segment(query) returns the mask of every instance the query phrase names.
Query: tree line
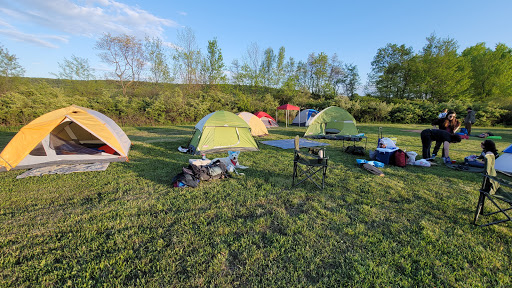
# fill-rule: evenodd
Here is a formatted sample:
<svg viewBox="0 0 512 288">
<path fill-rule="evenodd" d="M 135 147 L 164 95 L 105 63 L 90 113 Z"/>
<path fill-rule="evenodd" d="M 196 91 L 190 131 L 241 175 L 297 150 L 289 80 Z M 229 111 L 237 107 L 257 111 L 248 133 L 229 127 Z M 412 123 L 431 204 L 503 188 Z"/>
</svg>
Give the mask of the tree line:
<svg viewBox="0 0 512 288">
<path fill-rule="evenodd" d="M 320 110 L 332 105 L 343 107 L 353 114 L 358 121 L 378 121 L 398 123 L 428 123 L 441 108 L 453 108 L 463 115 L 467 105 L 477 107 L 480 125 L 512 124 L 512 101 L 511 93 L 512 62 L 511 49 L 500 43 L 493 50 L 480 43 L 457 53 L 458 45 L 454 39 L 442 39 L 430 34 L 423 49 L 417 53 L 405 45 L 389 44 L 378 50 L 372 62 L 372 72 L 366 85 L 366 98 L 355 93 L 361 85 L 356 65 L 341 62 L 336 54 L 330 56 L 323 52 L 309 54 L 306 60 L 298 61 L 286 55 L 284 46 L 276 52 L 271 47 L 262 51 L 256 43 L 250 44 L 241 60 L 235 59 L 228 67 L 224 62 L 221 48 L 215 38 L 209 41 L 204 53 L 199 49 L 192 29 L 179 30 L 177 44 L 172 47 L 156 38 L 139 39 L 133 36 L 104 34 L 94 46 L 100 59 L 112 68 L 101 81 L 87 59 L 75 56 L 58 63 L 59 71 L 52 74 L 58 79 L 44 79 L 24 78 L 25 69 L 19 65 L 17 57 L 0 44 L 0 125 L 20 125 L 48 111 L 49 107 L 58 108 L 73 104 L 86 106 L 104 113 L 126 125 L 193 123 L 208 113 L 221 109 L 237 112 L 273 111 L 276 106 L 287 103 Z"/>
<path fill-rule="evenodd" d="M 426 38 L 426 44 L 419 53 L 414 52 L 412 47 L 408 47 L 404 44 L 388 44 L 378 50 L 372 61 L 372 72 L 369 78 L 370 94 L 387 99 L 424 99 L 433 102 L 441 102 L 457 99 L 471 101 L 487 101 L 501 99 L 511 99 L 512 93 L 512 49 L 501 43 L 497 44 L 494 50 L 485 46 L 483 42 L 464 49 L 461 54 L 457 52 L 458 46 L 457 41 L 451 38 L 441 38 L 433 34 Z"/>
<path fill-rule="evenodd" d="M 341 95 L 352 98 L 361 86 L 357 65 L 343 63 L 336 54 L 328 55 L 323 52 L 309 54 L 306 60 L 297 61 L 292 57 L 286 57 L 285 47 L 280 47 L 276 53 L 272 47 L 263 50 L 255 43 L 249 45 L 241 60 L 235 59 L 229 66 L 224 63 L 222 51 L 216 38 L 208 41 L 205 53 L 199 48 L 193 31 L 188 27 L 178 31 L 176 43 L 171 47 L 158 38 L 139 39 L 128 34 L 114 35 L 107 33 L 98 39 L 94 47 L 100 60 L 111 68 L 103 78 L 116 80 L 120 84 L 123 94 L 136 82 L 145 81 L 155 83 L 177 83 L 189 85 L 203 85 L 230 84 L 283 89 L 289 93 L 302 90 L 308 91 L 316 99 L 331 99 Z M 453 99 L 484 101 L 500 98 L 510 98 L 512 94 L 512 49 L 501 43 L 493 50 L 480 43 L 457 52 L 459 47 L 455 39 L 438 37 L 434 33 L 426 38 L 426 45 L 416 54 L 411 46 L 388 43 L 385 47 L 379 48 L 371 63 L 372 69 L 365 87 L 366 95 L 379 97 L 383 99 L 423 99 L 434 102 L 441 102 Z M 51 74 L 59 79 L 88 80 L 98 78 L 88 59 L 73 56 L 58 63 L 59 71 Z M 0 75 L 5 83 L 10 76 L 22 76 L 25 71 L 17 62 L 16 56 L 0 45 Z"/>
<path fill-rule="evenodd" d="M 292 57 L 286 57 L 285 47 L 280 47 L 277 53 L 270 47 L 263 50 L 255 43 L 249 45 L 241 60 L 235 59 L 229 66 L 224 63 L 222 51 L 216 38 L 208 41 L 205 53 L 199 48 L 193 31 L 189 28 L 178 31 L 176 43 L 171 47 L 159 38 L 151 38 L 139 39 L 129 34 L 114 35 L 107 33 L 97 40 L 94 47 L 100 60 L 109 66 L 111 70 L 100 78 L 118 81 L 124 96 L 134 83 L 144 81 L 155 83 L 176 83 L 190 85 L 205 85 L 226 84 L 245 85 L 286 89 L 290 94 L 297 90 L 308 90 L 318 98 L 333 98 L 339 95 L 353 96 L 360 84 L 357 66 L 343 63 L 336 54 L 330 56 L 322 52 L 318 54 L 313 53 L 309 54 L 306 61 L 297 61 Z M 70 59 L 65 58 L 58 63 L 59 71 L 50 73 L 58 79 L 79 80 L 90 80 L 98 78 L 88 59 L 72 55 Z M 20 68 L 16 74 L 7 74 L 7 76 L 21 76 L 25 73 Z M 18 65 L 16 59 L 10 59 L 9 63 Z M 5 65 L 0 64 L 0 69 Z"/>
</svg>

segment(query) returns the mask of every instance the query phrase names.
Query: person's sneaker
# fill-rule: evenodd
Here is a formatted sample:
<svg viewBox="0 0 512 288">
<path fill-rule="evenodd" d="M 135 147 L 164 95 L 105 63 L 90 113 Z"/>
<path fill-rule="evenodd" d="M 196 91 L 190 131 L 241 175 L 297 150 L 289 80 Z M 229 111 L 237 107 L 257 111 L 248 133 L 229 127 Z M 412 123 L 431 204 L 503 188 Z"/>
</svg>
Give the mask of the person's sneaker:
<svg viewBox="0 0 512 288">
<path fill-rule="evenodd" d="M 432 154 L 432 157 L 429 159 L 435 159 L 436 158 L 436 154 Z"/>
<path fill-rule="evenodd" d="M 447 164 L 451 164 L 452 161 L 451 161 L 450 157 L 446 157 L 445 159 L 444 157 L 444 163 Z"/>
</svg>

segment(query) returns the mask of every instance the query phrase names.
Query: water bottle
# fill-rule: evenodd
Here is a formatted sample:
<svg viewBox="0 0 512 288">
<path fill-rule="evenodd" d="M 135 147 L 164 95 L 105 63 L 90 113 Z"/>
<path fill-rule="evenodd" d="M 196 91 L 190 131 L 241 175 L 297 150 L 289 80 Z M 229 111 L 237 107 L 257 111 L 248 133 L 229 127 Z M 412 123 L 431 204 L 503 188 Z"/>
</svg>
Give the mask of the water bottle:
<svg viewBox="0 0 512 288">
<path fill-rule="evenodd" d="M 206 160 L 206 158 L 205 154 L 202 154 L 202 160 Z"/>
</svg>

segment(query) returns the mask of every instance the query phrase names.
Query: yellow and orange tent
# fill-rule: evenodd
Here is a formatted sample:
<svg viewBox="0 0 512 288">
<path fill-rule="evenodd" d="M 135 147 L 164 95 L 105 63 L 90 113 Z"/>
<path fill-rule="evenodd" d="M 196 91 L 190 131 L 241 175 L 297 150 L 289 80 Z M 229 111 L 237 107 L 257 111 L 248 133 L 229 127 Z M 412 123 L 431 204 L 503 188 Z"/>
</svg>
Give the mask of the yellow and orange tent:
<svg viewBox="0 0 512 288">
<path fill-rule="evenodd" d="M 68 107 L 59 109 L 40 116 L 22 128 L 11 140 L 0 154 L 0 170 L 23 169 L 60 164 L 90 163 L 99 162 L 112 162 L 127 161 L 131 143 L 129 139 L 124 132 L 113 120 L 101 113 L 90 109 L 73 105 Z"/>
<path fill-rule="evenodd" d="M 253 114 L 249 112 L 241 112 L 237 114 L 237 115 L 245 121 L 250 126 L 251 130 L 251 135 L 254 136 L 264 136 L 268 135 L 268 131 L 262 120 Z"/>
</svg>

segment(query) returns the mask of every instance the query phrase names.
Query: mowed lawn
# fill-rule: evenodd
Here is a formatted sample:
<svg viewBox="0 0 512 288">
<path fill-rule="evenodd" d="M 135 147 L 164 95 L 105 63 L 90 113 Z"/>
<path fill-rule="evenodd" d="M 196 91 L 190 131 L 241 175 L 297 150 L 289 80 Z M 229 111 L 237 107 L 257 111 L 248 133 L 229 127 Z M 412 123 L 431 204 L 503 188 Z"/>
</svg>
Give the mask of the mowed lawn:
<svg viewBox="0 0 512 288">
<path fill-rule="evenodd" d="M 294 152 L 260 144 L 260 152 L 241 152 L 240 164 L 251 167 L 243 175 L 220 181 L 202 182 L 198 188 L 172 189 L 171 180 L 193 156 L 178 152 L 177 147 L 188 143 L 193 126 L 171 126 L 167 127 L 124 127 L 133 144 L 128 163 L 112 163 L 105 172 L 89 172 L 16 179 L 21 170 L 0 173 L 0 287 L 7 287 L 97 287 L 101 286 L 186 287 L 218 286 L 223 287 L 418 287 L 512 287 L 512 222 L 481 228 L 472 226 L 482 175 L 456 171 L 441 165 L 434 167 L 384 167 L 385 178 L 374 176 L 357 166 L 355 156 L 344 153 L 341 141 L 317 140 L 328 144 L 327 153 L 330 158 L 326 189 L 319 190 L 309 183 L 290 190 Z M 393 125 L 359 124 L 358 128 L 368 136 L 368 148 L 376 148 L 378 126 L 383 126 L 384 135 L 398 137 L 398 147 L 421 154 L 419 132 L 404 131 L 430 128 L 425 125 Z M 461 162 L 465 156 L 480 153 L 480 138 L 473 137 L 451 147 L 451 158 Z M 474 127 L 474 134 L 489 131 L 504 138 L 496 141 L 500 152 L 512 142 L 512 129 Z M 305 132 L 304 127 L 280 127 L 258 141 L 292 138 Z M 0 135 L 0 150 L 6 145 L 17 130 L 2 128 Z M 225 157 L 225 152 L 208 157 Z"/>
</svg>

